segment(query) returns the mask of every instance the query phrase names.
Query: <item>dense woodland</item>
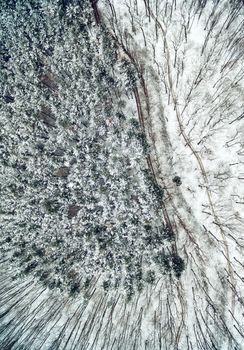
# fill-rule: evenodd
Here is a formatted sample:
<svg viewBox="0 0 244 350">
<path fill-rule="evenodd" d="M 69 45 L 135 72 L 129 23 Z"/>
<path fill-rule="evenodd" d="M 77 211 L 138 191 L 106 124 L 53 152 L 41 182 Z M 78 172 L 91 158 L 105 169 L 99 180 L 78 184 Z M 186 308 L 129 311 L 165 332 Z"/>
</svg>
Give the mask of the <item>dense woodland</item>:
<svg viewBox="0 0 244 350">
<path fill-rule="evenodd" d="M 2 2 L 0 12 L 0 229 L 1 300 L 0 305 L 0 343 L 3 349 L 130 350 L 196 350 L 240 350 L 244 331 L 241 309 L 244 303 L 241 290 L 244 244 L 241 235 L 244 223 L 239 207 L 244 199 L 239 189 L 243 176 L 243 49 L 243 1 L 191 0 L 132 0 L 128 1 L 92 0 L 12 0 Z M 221 160 L 217 150 L 223 155 L 224 146 L 227 151 Z M 200 30 L 204 31 L 204 38 L 200 39 Z M 233 163 L 239 168 L 234 173 Z"/>
</svg>

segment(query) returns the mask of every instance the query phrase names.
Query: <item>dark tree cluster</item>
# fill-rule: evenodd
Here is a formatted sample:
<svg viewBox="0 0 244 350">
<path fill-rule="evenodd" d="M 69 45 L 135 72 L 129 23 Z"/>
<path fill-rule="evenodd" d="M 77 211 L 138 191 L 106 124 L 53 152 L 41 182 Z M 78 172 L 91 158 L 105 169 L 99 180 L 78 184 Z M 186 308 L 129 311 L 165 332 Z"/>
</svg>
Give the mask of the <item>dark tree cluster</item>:
<svg viewBox="0 0 244 350">
<path fill-rule="evenodd" d="M 137 82 L 137 74 L 129 61 L 119 61 L 117 45 L 104 27 L 93 28 L 90 2 L 73 0 L 56 2 L 29 2 L 18 6 L 18 10 L 5 6 L 4 38 L 0 48 L 3 71 L 0 82 L 2 92 L 3 116 L 0 122 L 1 186 L 1 229 L 3 233 L 0 242 L 1 255 L 10 259 L 10 263 L 19 265 L 19 273 L 34 275 L 50 288 L 56 287 L 67 290 L 73 295 L 88 287 L 97 274 L 101 274 L 102 285 L 105 290 L 123 285 L 130 295 L 139 290 L 147 283 L 153 283 L 156 275 L 162 273 L 162 264 L 156 257 L 172 235 L 165 230 L 162 220 L 161 204 L 163 199 L 163 191 L 148 174 L 146 155 L 150 151 L 144 134 L 140 128 L 135 116 L 128 116 L 124 113 L 127 99 Z"/>
</svg>

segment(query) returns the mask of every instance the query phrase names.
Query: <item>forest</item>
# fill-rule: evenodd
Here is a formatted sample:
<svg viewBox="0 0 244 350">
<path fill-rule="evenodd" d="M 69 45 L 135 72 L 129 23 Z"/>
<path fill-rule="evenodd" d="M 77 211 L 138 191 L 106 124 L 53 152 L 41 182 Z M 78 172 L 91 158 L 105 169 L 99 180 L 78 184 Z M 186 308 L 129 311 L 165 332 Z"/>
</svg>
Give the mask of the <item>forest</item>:
<svg viewBox="0 0 244 350">
<path fill-rule="evenodd" d="M 0 12 L 0 227 L 0 349 L 8 350 L 241 350 L 244 336 L 244 274 L 243 206 L 244 202 L 244 89 L 243 50 L 244 8 L 242 0 L 2 0 Z"/>
</svg>

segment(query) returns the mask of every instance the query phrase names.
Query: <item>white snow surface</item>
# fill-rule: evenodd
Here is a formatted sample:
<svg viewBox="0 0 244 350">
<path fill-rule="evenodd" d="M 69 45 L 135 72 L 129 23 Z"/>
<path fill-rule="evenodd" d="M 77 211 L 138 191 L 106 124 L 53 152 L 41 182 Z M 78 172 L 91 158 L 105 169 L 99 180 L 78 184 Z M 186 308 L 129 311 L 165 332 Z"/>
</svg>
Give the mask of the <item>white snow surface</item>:
<svg viewBox="0 0 244 350">
<path fill-rule="evenodd" d="M 179 280 L 165 275 L 127 302 L 123 290 L 108 293 L 96 288 L 96 283 L 90 286 L 86 296 L 74 301 L 62 293 L 43 291 L 38 283 L 26 278 L 20 284 L 11 282 L 11 287 L 4 297 L 6 308 L 0 309 L 3 313 L 8 307 L 11 293 L 27 293 L 10 311 L 9 316 L 4 322 L 22 318 L 26 331 L 10 349 L 18 350 L 24 337 L 31 350 L 61 349 L 118 350 L 203 350 L 243 350 L 244 320 L 243 308 L 244 300 L 243 276 L 244 218 L 243 214 L 244 198 L 244 131 L 243 61 L 240 44 L 234 39 L 241 37 L 243 10 L 239 11 L 232 23 L 230 1 L 208 1 L 202 10 L 195 1 L 177 0 L 168 1 L 148 0 L 102 0 L 98 3 L 101 18 L 120 45 L 121 57 L 133 58 L 140 75 L 137 87 L 144 118 L 146 135 L 151 149 L 150 156 L 158 181 L 165 191 L 164 204 L 177 236 L 175 249 L 185 260 L 186 268 Z M 128 100 L 125 110 L 133 117 L 138 117 L 135 98 Z M 2 273 L 1 280 L 4 285 L 10 285 L 10 278 L 5 278 L 15 270 L 5 269 Z M 181 177 L 182 183 L 179 187 L 172 180 L 176 174 Z M 39 336 L 34 338 L 36 324 L 39 328 Z M 16 326 L 15 336 L 20 331 Z"/>
</svg>

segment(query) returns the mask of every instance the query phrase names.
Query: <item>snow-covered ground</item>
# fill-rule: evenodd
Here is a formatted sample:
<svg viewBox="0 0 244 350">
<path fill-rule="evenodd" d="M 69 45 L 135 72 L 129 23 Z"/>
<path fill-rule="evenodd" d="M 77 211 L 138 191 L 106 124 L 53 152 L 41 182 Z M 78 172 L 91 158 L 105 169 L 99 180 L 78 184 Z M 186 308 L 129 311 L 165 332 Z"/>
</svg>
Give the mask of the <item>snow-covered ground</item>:
<svg viewBox="0 0 244 350">
<path fill-rule="evenodd" d="M 206 2 L 205 6 L 189 1 L 148 1 L 104 1 L 102 12 L 124 52 L 131 55 L 141 75 L 140 95 L 143 108 L 147 133 L 152 149 L 151 157 L 159 180 L 165 189 L 167 208 L 178 232 L 177 248 L 184 254 L 187 261 L 187 268 L 181 279 L 179 300 L 173 303 L 184 303 L 182 327 L 175 334 L 176 347 L 180 349 L 192 348 L 197 349 L 203 348 L 232 349 L 237 346 L 231 340 L 231 336 L 241 345 L 243 334 L 243 250 L 244 246 L 243 231 L 244 219 L 242 214 L 244 202 L 243 172 L 244 168 L 243 147 L 244 134 L 243 113 L 244 102 L 243 93 L 243 57 L 242 53 L 243 9 L 240 3 L 231 4 L 226 1 L 216 3 L 211 1 Z M 175 175 L 180 176 L 182 183 L 178 188 L 172 180 Z M 166 341 L 162 348 L 172 348 Z M 167 316 L 159 322 L 167 322 Z M 215 316 L 208 312 L 211 308 Z M 173 318 L 177 319 L 179 315 L 175 314 Z"/>
<path fill-rule="evenodd" d="M 243 41 L 243 9 L 240 1 L 140 0 L 100 0 L 92 4 L 97 18 L 89 23 L 88 0 L 83 15 L 78 5 L 66 8 L 65 36 L 52 28 L 60 28 L 56 2 L 43 3 L 43 14 L 51 21 L 47 23 L 29 5 L 31 18 L 24 23 L 17 44 L 12 39 L 18 31 L 10 24 L 14 14 L 7 10 L 1 25 L 3 30 L 5 25 L 10 34 L 5 41 L 13 50 L 11 59 L 3 56 L 4 73 L 8 77 L 4 91 L 8 103 L 1 116 L 3 136 L 17 154 L 3 153 L 8 165 L 1 175 L 4 199 L 1 226 L 3 231 L 1 264 L 0 343 L 6 349 L 20 350 L 79 349 L 86 350 L 241 350 L 244 336 L 244 270 L 243 208 L 244 204 Z M 67 177 L 67 188 L 72 198 L 63 198 L 60 194 L 63 179 L 49 181 L 39 192 L 27 183 L 22 201 L 17 201 L 9 188 L 18 173 L 17 180 L 22 181 L 22 172 L 17 169 L 21 161 L 31 170 L 30 183 L 35 175 L 38 179 L 50 176 L 50 169 L 57 161 L 49 151 L 56 152 L 56 145 L 64 147 L 64 167 L 71 167 L 71 172 Z M 112 282 L 129 275 L 133 283 L 141 269 L 136 265 L 141 255 L 145 261 L 142 273 L 143 277 L 149 267 L 156 270 L 155 280 L 134 291 L 129 301 L 122 283 L 117 289 L 102 288 L 108 275 Z M 12 258 L 13 250 L 19 252 L 12 242 L 24 240 L 27 248 L 23 249 L 32 253 L 32 243 L 37 243 L 44 249 L 47 259 L 37 258 L 36 277 L 19 275 L 29 264 L 28 258 L 20 267 L 17 260 Z M 154 258 L 161 249 L 184 258 L 185 269 L 179 278 L 158 268 Z M 101 225 L 105 224 L 110 235 L 120 233 L 115 244 L 101 249 L 95 237 L 80 237 L 88 223 L 94 230 L 96 221 Z M 148 237 L 145 223 L 155 230 L 167 223 L 174 230 L 175 240 L 145 246 L 142 240 Z M 142 170 L 147 164 L 164 193 L 162 205 L 159 209 Z M 26 204 L 29 199 L 49 198 L 54 193 L 60 195 L 62 215 L 53 214 L 53 208 Z M 50 86 L 54 79 L 42 74 L 41 79 L 49 85 L 44 92 L 35 69 L 27 70 L 28 65 L 37 58 L 57 77 L 57 86 Z M 63 291 L 56 288 L 50 290 L 38 280 L 43 265 L 51 270 L 55 282 L 61 281 L 65 287 Z M 71 282 L 68 278 L 71 267 L 82 282 L 78 295 L 71 297 L 67 292 Z M 141 145 L 135 137 L 135 118 L 139 122 L 149 145 L 149 151 L 143 152 Z M 25 34 L 32 31 L 39 22 L 43 25 L 44 48 Z M 31 114 L 25 112 L 33 107 L 45 120 L 46 125 L 39 123 L 34 134 L 29 124 Z M 96 131 L 106 139 L 103 152 L 93 150 Z M 25 220 L 43 225 L 39 233 L 27 231 L 23 224 Z M 89 201 L 92 192 L 103 208 L 103 214 L 94 214 L 94 203 Z M 33 150 L 39 137 L 44 135 L 44 156 Z M 115 253 L 112 268 L 105 258 L 104 249 Z M 74 25 L 76 18 L 80 18 L 79 30 L 89 27 L 89 35 L 80 33 Z M 116 87 L 108 85 L 102 78 L 105 73 L 108 78 L 116 77 Z M 121 267 L 119 257 L 127 258 L 133 262 Z M 18 216 L 13 216 L 9 209 L 17 202 Z M 67 214 L 75 200 L 76 207 L 71 208 L 75 214 L 71 221 Z M 100 184 L 93 169 L 94 162 L 99 168 Z M 180 187 L 172 180 L 178 175 L 182 181 Z M 33 155 L 25 162 L 23 154 L 29 151 Z M 53 116 L 60 127 L 52 130 Z M 51 112 L 42 107 L 43 103 L 51 105 Z M 10 124 L 16 135 L 9 138 Z M 99 26 L 105 26 L 104 35 L 99 32 Z M 71 163 L 70 150 L 77 162 Z M 87 276 L 91 278 L 88 286 L 84 287 Z M 45 215 L 43 222 L 36 213 Z M 58 237 L 64 240 L 59 248 Z M 80 141 L 76 147 L 75 135 Z M 111 46 L 105 39 L 110 36 Z M 14 74 L 10 69 L 13 60 Z M 13 104 L 11 92 L 16 97 Z M 50 49 L 49 40 L 55 47 Z M 74 237 L 70 239 L 70 230 Z M 28 142 L 23 137 L 26 133 Z"/>
</svg>

